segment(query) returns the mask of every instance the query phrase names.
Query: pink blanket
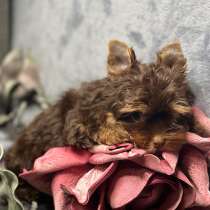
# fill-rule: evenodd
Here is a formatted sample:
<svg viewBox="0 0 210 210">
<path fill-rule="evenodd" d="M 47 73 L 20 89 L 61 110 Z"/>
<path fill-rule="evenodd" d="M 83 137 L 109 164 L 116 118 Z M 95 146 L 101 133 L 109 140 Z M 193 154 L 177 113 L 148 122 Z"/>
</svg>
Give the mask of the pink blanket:
<svg viewBox="0 0 210 210">
<path fill-rule="evenodd" d="M 210 202 L 209 177 L 207 167 L 207 160 L 210 153 L 210 138 L 203 138 L 193 133 L 188 133 L 186 137 L 188 144 L 184 145 L 180 152 L 163 152 L 159 155 L 149 154 L 145 151 L 141 149 L 134 148 L 132 144 L 125 144 L 110 146 L 101 145 L 93 147 L 90 151 L 78 150 L 72 147 L 68 147 L 52 148 L 35 161 L 33 169 L 29 171 L 25 170 L 19 176 L 41 191 L 46 193 L 53 194 L 55 210 L 109 210 L 113 209 L 120 210 L 181 210 L 185 209 L 194 210 L 210 210 Z M 198 109 L 194 108 L 195 115 L 202 124 L 210 131 L 210 120 Z"/>
</svg>

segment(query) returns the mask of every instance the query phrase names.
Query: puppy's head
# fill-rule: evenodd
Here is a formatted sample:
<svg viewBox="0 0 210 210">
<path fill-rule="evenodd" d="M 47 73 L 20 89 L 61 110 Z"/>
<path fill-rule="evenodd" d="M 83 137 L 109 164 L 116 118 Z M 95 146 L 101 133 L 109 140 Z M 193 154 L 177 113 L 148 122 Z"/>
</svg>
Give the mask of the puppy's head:
<svg viewBox="0 0 210 210">
<path fill-rule="evenodd" d="M 80 97 L 76 106 L 80 124 L 84 125 L 85 134 L 88 138 L 97 143 L 112 144 L 128 141 L 134 142 L 136 145 L 149 151 L 153 151 L 162 148 L 173 149 L 178 147 L 183 144 L 185 132 L 189 129 L 189 122 L 191 118 L 191 106 L 193 98 L 186 81 L 186 60 L 184 57 L 179 43 L 174 43 L 166 46 L 157 53 L 157 58 L 155 62 L 150 64 L 142 64 L 136 60 L 135 52 L 124 43 L 117 41 L 111 41 L 109 44 L 109 53 L 107 63 L 108 74 L 107 78 L 83 85 L 79 93 Z"/>
</svg>

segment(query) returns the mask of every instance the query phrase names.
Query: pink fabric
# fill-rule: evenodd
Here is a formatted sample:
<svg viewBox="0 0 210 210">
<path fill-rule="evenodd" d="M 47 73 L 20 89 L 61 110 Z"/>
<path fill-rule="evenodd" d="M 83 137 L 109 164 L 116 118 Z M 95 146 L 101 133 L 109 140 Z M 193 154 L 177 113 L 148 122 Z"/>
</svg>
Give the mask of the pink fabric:
<svg viewBox="0 0 210 210">
<path fill-rule="evenodd" d="M 210 153 L 210 138 L 204 138 L 192 133 L 187 133 L 186 137 L 187 143 L 179 152 L 168 152 L 164 151 L 158 155 L 146 153 L 144 150 L 135 148 L 130 143 L 110 146 L 100 145 L 93 147 L 90 151 L 82 150 L 78 150 L 71 147 L 61 147 L 51 149 L 35 161 L 33 169 L 29 171 L 25 170 L 19 176 L 41 191 L 52 194 L 54 201 L 55 210 L 110 210 L 114 209 L 119 210 L 182 210 L 186 209 L 191 210 L 210 210 L 210 202 L 209 179 L 207 168 L 207 158 Z M 198 108 L 193 108 L 196 117 L 201 121 L 205 121 L 205 128 L 210 131 L 210 121 Z"/>
</svg>

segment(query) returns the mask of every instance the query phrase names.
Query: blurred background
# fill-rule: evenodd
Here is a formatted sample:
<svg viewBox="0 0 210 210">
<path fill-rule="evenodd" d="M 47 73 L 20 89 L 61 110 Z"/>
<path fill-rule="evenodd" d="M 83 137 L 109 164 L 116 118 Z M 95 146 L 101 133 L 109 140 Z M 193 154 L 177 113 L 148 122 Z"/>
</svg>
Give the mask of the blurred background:
<svg viewBox="0 0 210 210">
<path fill-rule="evenodd" d="M 11 10 L 10 6 L 11 6 L 10 2 L 6 0 L 0 0 L 0 59 L 1 61 L 11 47 L 11 21 Z"/>
<path fill-rule="evenodd" d="M 189 72 L 188 77 L 193 88 L 197 96 L 197 102 L 202 109 L 210 116 L 210 25 L 209 17 L 210 11 L 210 1 L 202 0 L 199 1 L 195 0 L 188 1 L 182 0 L 134 0 L 130 1 L 126 0 L 70 0 L 66 1 L 46 0 L 41 1 L 29 0 L 0 0 L 0 60 L 3 62 L 7 53 L 13 49 L 21 49 L 25 57 L 31 54 L 37 66 L 39 76 L 45 96 L 50 103 L 54 102 L 62 92 L 71 87 L 78 87 L 82 81 L 89 81 L 104 77 L 106 73 L 107 42 L 111 39 L 118 39 L 126 42 L 135 49 L 138 58 L 144 62 L 148 62 L 155 58 L 155 53 L 162 46 L 169 42 L 176 40 L 180 40 L 185 54 L 188 60 Z M 28 118 L 32 119 L 35 115 L 30 113 Z"/>
</svg>

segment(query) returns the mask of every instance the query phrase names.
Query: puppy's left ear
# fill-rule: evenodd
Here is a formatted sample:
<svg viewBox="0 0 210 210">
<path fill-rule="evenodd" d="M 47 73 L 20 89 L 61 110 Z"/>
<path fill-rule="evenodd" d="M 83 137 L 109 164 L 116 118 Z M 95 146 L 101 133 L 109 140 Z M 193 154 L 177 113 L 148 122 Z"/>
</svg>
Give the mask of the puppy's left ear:
<svg viewBox="0 0 210 210">
<path fill-rule="evenodd" d="M 123 74 L 131 70 L 132 66 L 134 66 L 136 63 L 136 57 L 133 49 L 128 47 L 125 43 L 115 40 L 113 40 L 109 42 L 108 48 L 109 52 L 107 61 L 107 65 L 108 75 L 111 76 L 115 76 Z"/>
<path fill-rule="evenodd" d="M 186 68 L 187 61 L 183 54 L 183 53 L 180 42 L 175 42 L 167 45 L 163 48 L 157 53 L 157 63 L 164 65 L 170 68 L 178 68 L 181 70 L 179 71 L 185 72 Z"/>
</svg>

